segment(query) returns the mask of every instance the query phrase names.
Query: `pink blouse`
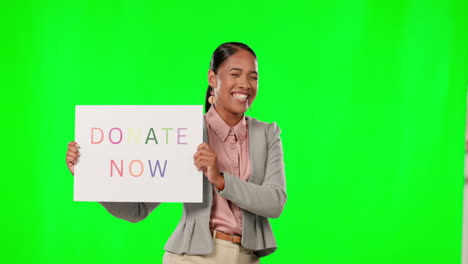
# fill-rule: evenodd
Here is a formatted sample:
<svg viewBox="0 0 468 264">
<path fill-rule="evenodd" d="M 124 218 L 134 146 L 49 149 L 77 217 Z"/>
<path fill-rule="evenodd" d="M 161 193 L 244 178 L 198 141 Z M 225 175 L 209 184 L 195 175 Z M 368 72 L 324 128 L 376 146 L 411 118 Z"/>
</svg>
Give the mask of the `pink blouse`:
<svg viewBox="0 0 468 264">
<path fill-rule="evenodd" d="M 207 125 L 208 139 L 210 147 L 213 149 L 217 156 L 219 168 L 220 172 L 227 172 L 236 176 L 247 182 L 251 174 L 249 156 L 247 123 L 244 116 L 234 127 L 229 127 L 217 113 L 213 105 L 206 114 L 205 118 Z M 242 235 L 242 209 L 230 201 L 227 200 L 217 193 L 217 190 L 213 184 L 213 202 L 211 210 L 210 228 L 226 233 Z"/>
</svg>

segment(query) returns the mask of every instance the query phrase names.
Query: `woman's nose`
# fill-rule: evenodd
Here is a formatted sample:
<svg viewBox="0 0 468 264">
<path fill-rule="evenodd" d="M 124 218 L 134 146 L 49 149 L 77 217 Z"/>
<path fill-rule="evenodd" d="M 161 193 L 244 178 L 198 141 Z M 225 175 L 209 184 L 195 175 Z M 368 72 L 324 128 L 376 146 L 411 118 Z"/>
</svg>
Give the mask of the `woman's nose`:
<svg viewBox="0 0 468 264">
<path fill-rule="evenodd" d="M 238 83 L 238 87 L 241 88 L 246 89 L 251 88 L 250 85 L 250 84 L 247 79 L 248 78 L 240 78 Z"/>
</svg>

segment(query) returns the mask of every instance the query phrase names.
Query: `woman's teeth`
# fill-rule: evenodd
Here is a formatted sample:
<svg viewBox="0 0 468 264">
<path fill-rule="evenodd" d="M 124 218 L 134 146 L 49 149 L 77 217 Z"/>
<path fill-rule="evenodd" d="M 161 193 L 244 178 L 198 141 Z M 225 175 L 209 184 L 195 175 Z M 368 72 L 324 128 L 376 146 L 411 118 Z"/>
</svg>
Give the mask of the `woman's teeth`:
<svg viewBox="0 0 468 264">
<path fill-rule="evenodd" d="M 234 98 L 241 99 L 246 99 L 248 95 L 246 94 L 236 93 L 234 93 L 232 94 Z"/>
</svg>

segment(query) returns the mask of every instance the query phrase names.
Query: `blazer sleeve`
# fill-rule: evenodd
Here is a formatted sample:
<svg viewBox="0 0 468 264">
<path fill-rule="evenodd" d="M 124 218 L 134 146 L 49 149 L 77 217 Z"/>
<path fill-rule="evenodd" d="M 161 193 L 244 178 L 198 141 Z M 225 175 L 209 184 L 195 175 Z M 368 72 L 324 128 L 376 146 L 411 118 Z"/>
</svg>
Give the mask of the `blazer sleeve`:
<svg viewBox="0 0 468 264">
<path fill-rule="evenodd" d="M 241 208 L 255 214 L 270 218 L 276 218 L 280 216 L 287 198 L 286 192 L 283 153 L 281 141 L 279 136 L 280 130 L 276 123 L 269 124 L 267 152 L 264 182 L 260 185 L 250 182 L 244 181 L 232 174 L 224 172 L 225 186 L 222 191 L 216 190 L 222 197 L 231 201 Z"/>
<path fill-rule="evenodd" d="M 159 203 L 135 202 L 98 202 L 104 206 L 109 213 L 118 218 L 134 223 L 138 222 L 144 219 L 155 209 L 161 204 Z"/>
</svg>

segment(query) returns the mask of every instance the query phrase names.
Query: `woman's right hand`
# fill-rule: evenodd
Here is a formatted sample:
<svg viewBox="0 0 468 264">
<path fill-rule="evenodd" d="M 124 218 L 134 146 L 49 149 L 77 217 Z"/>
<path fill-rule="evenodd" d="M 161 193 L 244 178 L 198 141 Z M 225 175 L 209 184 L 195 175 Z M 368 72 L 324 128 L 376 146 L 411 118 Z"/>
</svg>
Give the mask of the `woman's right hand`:
<svg viewBox="0 0 468 264">
<path fill-rule="evenodd" d="M 74 141 L 70 141 L 68 145 L 68 149 L 66 155 L 66 163 L 68 168 L 72 175 L 74 175 L 74 166 L 79 160 L 80 155 L 79 150 L 80 146 Z"/>
</svg>

